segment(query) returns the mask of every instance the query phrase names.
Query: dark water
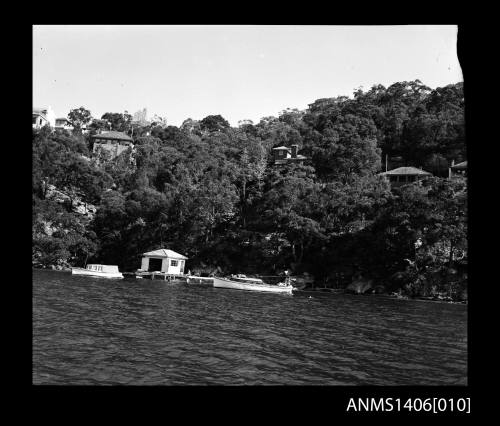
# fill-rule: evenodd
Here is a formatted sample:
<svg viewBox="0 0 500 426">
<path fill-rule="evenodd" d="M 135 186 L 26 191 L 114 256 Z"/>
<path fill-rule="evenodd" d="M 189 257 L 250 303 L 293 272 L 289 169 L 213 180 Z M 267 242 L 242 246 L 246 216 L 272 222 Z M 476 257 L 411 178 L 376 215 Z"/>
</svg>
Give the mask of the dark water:
<svg viewBox="0 0 500 426">
<path fill-rule="evenodd" d="M 467 384 L 467 306 L 452 304 L 396 300 L 382 297 L 337 295 L 309 297 L 256 293 L 147 280 L 107 280 L 73 276 L 69 273 L 33 270 L 33 384 L 114 385 L 204 385 L 208 384 L 275 385 L 410 385 Z"/>
</svg>

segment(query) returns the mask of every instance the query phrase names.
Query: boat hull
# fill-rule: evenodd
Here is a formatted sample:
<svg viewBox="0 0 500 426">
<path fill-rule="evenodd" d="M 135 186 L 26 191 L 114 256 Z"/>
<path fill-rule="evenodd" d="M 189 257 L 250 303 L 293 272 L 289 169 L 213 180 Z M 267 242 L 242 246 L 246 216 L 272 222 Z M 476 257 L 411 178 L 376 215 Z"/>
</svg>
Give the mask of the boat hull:
<svg viewBox="0 0 500 426">
<path fill-rule="evenodd" d="M 122 274 L 123 273 L 110 273 L 94 271 L 82 268 L 72 268 L 72 274 L 75 275 L 89 276 L 96 277 L 107 278 L 122 279 L 124 278 Z"/>
<path fill-rule="evenodd" d="M 186 280 L 188 284 L 200 284 L 212 286 L 214 281 L 213 277 L 207 277 L 191 276 L 187 276 Z"/>
<path fill-rule="evenodd" d="M 214 284 L 213 284 L 215 288 L 225 288 L 241 290 L 262 292 L 279 293 L 288 294 L 292 294 L 293 287 L 289 286 L 284 286 L 264 284 L 258 284 L 238 282 L 223 278 L 214 277 Z"/>
</svg>

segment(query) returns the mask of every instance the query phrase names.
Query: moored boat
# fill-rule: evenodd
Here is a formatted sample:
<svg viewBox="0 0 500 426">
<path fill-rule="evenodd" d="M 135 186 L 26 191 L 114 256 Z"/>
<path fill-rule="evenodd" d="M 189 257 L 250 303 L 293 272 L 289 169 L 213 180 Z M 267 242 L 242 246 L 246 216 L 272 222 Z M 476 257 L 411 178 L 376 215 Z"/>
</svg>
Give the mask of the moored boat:
<svg viewBox="0 0 500 426">
<path fill-rule="evenodd" d="M 111 278 L 123 278 L 123 274 L 119 272 L 118 266 L 114 265 L 89 264 L 88 264 L 85 268 L 80 268 L 76 267 L 72 268 L 72 275 L 79 275 L 96 277 Z"/>
<path fill-rule="evenodd" d="M 213 285 L 214 281 L 214 277 L 205 277 L 189 275 L 186 278 L 186 282 L 189 284 L 196 284 Z"/>
<path fill-rule="evenodd" d="M 243 275 L 239 275 L 235 276 L 231 276 L 230 278 L 214 277 L 214 287 L 219 288 L 225 288 L 241 290 L 265 292 L 292 294 L 293 289 L 292 285 L 283 283 L 275 284 L 268 284 L 257 278 L 248 278 Z"/>
</svg>

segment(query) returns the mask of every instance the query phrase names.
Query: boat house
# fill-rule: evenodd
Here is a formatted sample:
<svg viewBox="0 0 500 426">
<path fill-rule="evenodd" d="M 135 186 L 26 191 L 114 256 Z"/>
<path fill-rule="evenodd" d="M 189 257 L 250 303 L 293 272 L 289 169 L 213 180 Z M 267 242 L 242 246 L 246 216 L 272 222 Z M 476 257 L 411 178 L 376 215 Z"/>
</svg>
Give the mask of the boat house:
<svg viewBox="0 0 500 426">
<path fill-rule="evenodd" d="M 163 248 L 142 254 L 141 271 L 146 272 L 160 272 L 173 275 L 184 274 L 185 262 L 188 258 L 187 257 L 172 250 Z"/>
<path fill-rule="evenodd" d="M 421 180 L 432 175 L 431 173 L 414 167 L 400 167 L 395 169 L 378 174 L 381 176 L 385 176 L 390 182 L 392 187 L 396 187 L 408 184 L 417 181 Z"/>
</svg>

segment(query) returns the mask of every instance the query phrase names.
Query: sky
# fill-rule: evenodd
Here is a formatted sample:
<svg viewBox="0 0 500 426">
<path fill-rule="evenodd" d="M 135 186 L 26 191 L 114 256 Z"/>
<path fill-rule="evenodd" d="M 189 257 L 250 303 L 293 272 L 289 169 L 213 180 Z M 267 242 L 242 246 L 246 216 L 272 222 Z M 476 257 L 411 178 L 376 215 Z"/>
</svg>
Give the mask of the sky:
<svg viewBox="0 0 500 426">
<path fill-rule="evenodd" d="M 463 81 L 456 48 L 457 34 L 456 26 L 224 26 L 49 26 L 35 25 L 33 29 L 33 107 L 51 106 L 57 117 L 65 117 L 71 109 L 82 106 L 90 110 L 93 117 L 99 118 L 106 112 L 132 113 L 147 107 L 149 119 L 156 114 L 167 119 L 168 124 L 178 126 L 187 118 L 200 120 L 207 116 L 220 114 L 235 127 L 240 120 L 249 119 L 256 123 L 264 116 L 278 116 L 280 111 L 289 108 L 304 109 L 318 98 L 349 96 L 359 87 L 368 90 L 376 83 L 387 87 L 393 83 L 418 79 L 432 89 Z"/>
</svg>

